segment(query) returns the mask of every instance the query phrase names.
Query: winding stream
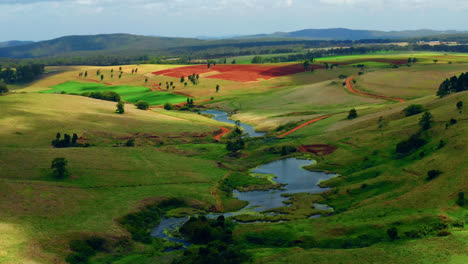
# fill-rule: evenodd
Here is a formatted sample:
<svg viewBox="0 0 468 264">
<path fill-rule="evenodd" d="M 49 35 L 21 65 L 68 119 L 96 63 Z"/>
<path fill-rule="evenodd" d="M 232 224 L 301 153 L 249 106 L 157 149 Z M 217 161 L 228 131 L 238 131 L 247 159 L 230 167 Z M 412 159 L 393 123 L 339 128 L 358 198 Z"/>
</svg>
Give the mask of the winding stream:
<svg viewBox="0 0 468 264">
<path fill-rule="evenodd" d="M 229 118 L 229 116 L 227 112 L 216 110 L 206 110 L 201 112 L 201 113 L 206 114 L 213 115 L 212 119 L 213 119 L 217 121 L 235 125 L 236 121 Z M 245 133 L 247 133 L 249 137 L 260 137 L 265 135 L 267 133 L 260 132 L 256 132 L 254 126 L 243 123 L 239 123 Z"/>
<path fill-rule="evenodd" d="M 319 193 L 327 191 L 329 189 L 319 187 L 318 184 L 322 181 L 330 179 L 336 176 L 335 174 L 329 174 L 322 172 L 316 172 L 307 170 L 302 167 L 312 165 L 316 161 L 293 158 L 282 159 L 258 167 L 252 170 L 253 173 L 262 174 L 271 174 L 275 175 L 274 182 L 279 183 L 286 184 L 283 190 L 256 191 L 242 192 L 235 190 L 233 192 L 233 196 L 250 204 L 240 210 L 223 214 L 226 218 L 251 212 L 255 212 L 260 213 L 266 210 L 286 206 L 284 202 L 290 198 L 282 196 L 283 194 L 306 193 Z M 190 243 L 166 234 L 175 231 L 187 221 L 188 217 L 185 218 L 163 218 L 160 224 L 153 229 L 151 233 L 153 237 L 160 237 L 175 242 L 182 243 L 187 247 Z M 214 110 L 203 111 L 205 113 L 214 115 L 214 111 L 224 113 L 224 115 L 219 115 L 216 120 L 219 121 L 226 119 L 233 123 L 233 120 L 228 119 L 227 113 Z M 245 132 L 252 136 L 261 133 L 256 133 L 252 126 L 240 124 L 251 127 L 251 131 L 243 126 Z M 333 210 L 332 208 L 321 204 L 314 204 L 315 208 L 322 210 Z M 222 214 L 207 214 L 207 218 L 215 218 Z M 316 218 L 320 216 L 312 216 L 312 218 Z"/>
</svg>

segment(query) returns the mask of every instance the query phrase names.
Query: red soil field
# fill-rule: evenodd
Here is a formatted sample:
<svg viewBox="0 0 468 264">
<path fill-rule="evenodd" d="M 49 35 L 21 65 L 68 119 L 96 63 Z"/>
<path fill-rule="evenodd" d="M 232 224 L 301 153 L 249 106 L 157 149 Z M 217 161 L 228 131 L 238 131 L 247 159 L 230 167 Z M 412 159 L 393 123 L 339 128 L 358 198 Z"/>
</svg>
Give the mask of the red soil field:
<svg viewBox="0 0 468 264">
<path fill-rule="evenodd" d="M 250 82 L 258 81 L 262 79 L 267 80 L 278 77 L 304 72 L 304 68 L 302 64 L 295 64 L 276 66 L 254 65 L 219 65 L 211 66 L 208 70 L 207 65 L 188 66 L 153 72 L 156 75 L 161 75 L 178 78 L 185 77 L 195 73 L 200 75 L 208 73 L 212 74 L 204 77 L 205 78 L 227 80 L 245 83 Z M 314 69 L 325 68 L 321 65 L 311 65 Z"/>
</svg>

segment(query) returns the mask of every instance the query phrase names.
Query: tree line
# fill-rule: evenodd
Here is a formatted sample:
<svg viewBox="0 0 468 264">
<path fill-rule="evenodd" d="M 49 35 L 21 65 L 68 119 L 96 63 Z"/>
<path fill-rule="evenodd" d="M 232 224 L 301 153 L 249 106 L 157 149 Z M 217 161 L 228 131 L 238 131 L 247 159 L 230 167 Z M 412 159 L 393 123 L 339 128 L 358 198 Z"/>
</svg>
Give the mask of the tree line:
<svg viewBox="0 0 468 264">
<path fill-rule="evenodd" d="M 45 65 L 36 63 L 31 63 L 29 64 L 9 65 L 5 67 L 0 64 L 0 80 L 7 84 L 24 83 L 32 81 L 44 73 Z"/>
</svg>

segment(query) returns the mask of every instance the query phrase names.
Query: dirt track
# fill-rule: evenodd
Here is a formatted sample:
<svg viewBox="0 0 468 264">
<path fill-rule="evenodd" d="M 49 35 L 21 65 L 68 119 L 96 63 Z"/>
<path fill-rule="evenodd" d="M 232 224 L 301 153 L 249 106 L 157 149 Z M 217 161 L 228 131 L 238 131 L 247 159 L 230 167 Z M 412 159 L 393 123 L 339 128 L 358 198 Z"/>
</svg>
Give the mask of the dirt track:
<svg viewBox="0 0 468 264">
<path fill-rule="evenodd" d="M 358 91 L 353 88 L 352 83 L 354 77 L 350 76 L 346 81 L 346 84 L 347 88 L 350 92 L 355 94 L 367 96 L 375 98 L 390 100 L 392 100 L 400 102 L 405 102 L 405 100 L 399 98 L 395 98 L 379 95 L 377 95 L 365 92 Z"/>
<path fill-rule="evenodd" d="M 322 116 L 324 117 L 317 118 L 307 122 L 287 132 L 278 136 L 278 138 L 282 138 L 302 128 L 308 125 L 319 121 L 327 118 L 331 116 Z"/>
</svg>

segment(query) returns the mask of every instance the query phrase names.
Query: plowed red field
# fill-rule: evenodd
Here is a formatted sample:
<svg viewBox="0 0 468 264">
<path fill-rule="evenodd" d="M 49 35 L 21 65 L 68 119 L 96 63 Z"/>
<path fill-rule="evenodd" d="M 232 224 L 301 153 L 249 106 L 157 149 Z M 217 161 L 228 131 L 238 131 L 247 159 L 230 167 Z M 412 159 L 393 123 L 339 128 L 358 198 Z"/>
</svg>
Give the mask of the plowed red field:
<svg viewBox="0 0 468 264">
<path fill-rule="evenodd" d="M 239 82 L 249 82 L 272 79 L 272 78 L 304 72 L 304 68 L 302 64 L 296 64 L 276 66 L 252 65 L 224 65 L 211 66 L 208 70 L 207 65 L 186 66 L 184 67 L 175 68 L 154 72 L 155 75 L 161 75 L 178 78 L 184 76 L 186 77 L 194 73 L 200 75 L 210 73 L 206 76 L 202 76 L 205 78 L 227 80 Z M 310 65 L 315 69 L 324 68 L 322 65 Z"/>
</svg>

